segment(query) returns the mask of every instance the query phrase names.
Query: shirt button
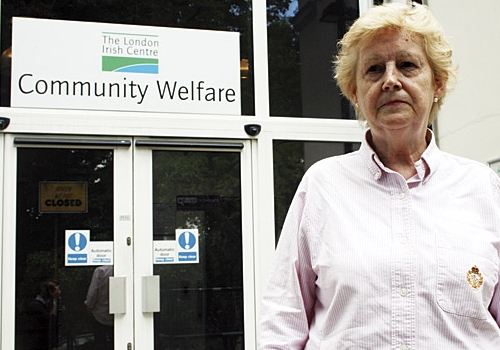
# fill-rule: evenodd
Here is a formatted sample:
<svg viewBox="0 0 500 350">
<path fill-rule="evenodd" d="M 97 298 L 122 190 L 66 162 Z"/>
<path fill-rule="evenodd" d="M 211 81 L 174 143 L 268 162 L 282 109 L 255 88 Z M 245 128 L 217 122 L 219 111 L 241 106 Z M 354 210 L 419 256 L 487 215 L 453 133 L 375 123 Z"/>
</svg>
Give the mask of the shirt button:
<svg viewBox="0 0 500 350">
<path fill-rule="evenodd" d="M 408 295 L 408 290 L 405 288 L 401 288 L 400 291 L 400 295 L 404 297 Z M 405 346 L 404 344 L 403 346 Z"/>
<path fill-rule="evenodd" d="M 400 241 L 401 243 L 401 244 L 405 245 L 409 243 L 409 238 L 405 236 L 403 237 L 402 237 Z"/>
<path fill-rule="evenodd" d="M 400 201 L 401 200 L 405 198 L 405 193 L 400 193 L 399 196 Z"/>
<path fill-rule="evenodd" d="M 403 350 L 409 350 L 409 347 L 407 345 L 403 344 L 404 345 L 401 345 L 400 349 Z"/>
<path fill-rule="evenodd" d="M 375 180 L 379 180 L 380 179 L 382 175 L 380 171 L 379 171 L 374 174 L 374 178 Z"/>
</svg>

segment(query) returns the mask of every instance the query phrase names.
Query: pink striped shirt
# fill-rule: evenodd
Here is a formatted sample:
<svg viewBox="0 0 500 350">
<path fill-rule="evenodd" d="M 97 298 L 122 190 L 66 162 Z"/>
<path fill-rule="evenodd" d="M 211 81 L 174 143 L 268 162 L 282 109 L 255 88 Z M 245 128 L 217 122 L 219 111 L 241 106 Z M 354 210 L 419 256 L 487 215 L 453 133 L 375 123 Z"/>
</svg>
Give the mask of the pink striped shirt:
<svg viewBox="0 0 500 350">
<path fill-rule="evenodd" d="M 359 151 L 319 161 L 308 170 L 299 186 L 287 216 L 276 252 L 274 265 L 269 284 L 263 298 L 259 334 L 259 349 L 314 350 L 375 349 L 452 349 L 487 350 L 500 348 L 500 289 L 497 294 L 500 268 L 500 178 L 485 165 L 439 151 L 432 136 L 428 148 L 416 164 L 417 174 L 407 181 L 399 174 L 385 167 L 368 144 L 364 141 Z"/>
</svg>

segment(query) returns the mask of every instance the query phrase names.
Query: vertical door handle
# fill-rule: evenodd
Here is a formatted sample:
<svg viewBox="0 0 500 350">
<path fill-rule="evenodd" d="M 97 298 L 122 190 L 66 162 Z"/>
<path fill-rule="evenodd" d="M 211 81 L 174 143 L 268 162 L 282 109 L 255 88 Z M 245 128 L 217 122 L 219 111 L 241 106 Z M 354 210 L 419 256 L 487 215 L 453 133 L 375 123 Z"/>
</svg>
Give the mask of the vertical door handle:
<svg viewBox="0 0 500 350">
<path fill-rule="evenodd" d="M 143 276 L 142 279 L 143 288 L 142 293 L 142 311 L 145 313 L 152 313 L 160 311 L 160 275 L 155 275 L 153 276 Z"/>
<path fill-rule="evenodd" d="M 126 277 L 109 277 L 109 314 L 122 314 L 126 313 Z"/>
</svg>

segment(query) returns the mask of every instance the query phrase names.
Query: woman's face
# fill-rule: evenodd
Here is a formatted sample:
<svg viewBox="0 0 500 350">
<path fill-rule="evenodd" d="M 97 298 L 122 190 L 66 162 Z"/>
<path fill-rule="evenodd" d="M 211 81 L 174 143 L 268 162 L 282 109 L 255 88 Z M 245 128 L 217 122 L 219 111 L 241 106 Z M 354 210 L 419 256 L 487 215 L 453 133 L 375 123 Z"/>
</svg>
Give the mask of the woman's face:
<svg viewBox="0 0 500 350">
<path fill-rule="evenodd" d="M 443 92 L 443 85 L 436 82 L 421 41 L 395 29 L 385 29 L 376 34 L 375 38 L 361 47 L 358 58 L 356 70 L 356 89 L 351 97 L 354 103 L 357 103 L 360 111 L 367 120 L 372 131 L 378 131 L 396 130 L 406 128 L 416 132 L 427 129 L 428 120 L 435 97 L 441 97 Z"/>
</svg>

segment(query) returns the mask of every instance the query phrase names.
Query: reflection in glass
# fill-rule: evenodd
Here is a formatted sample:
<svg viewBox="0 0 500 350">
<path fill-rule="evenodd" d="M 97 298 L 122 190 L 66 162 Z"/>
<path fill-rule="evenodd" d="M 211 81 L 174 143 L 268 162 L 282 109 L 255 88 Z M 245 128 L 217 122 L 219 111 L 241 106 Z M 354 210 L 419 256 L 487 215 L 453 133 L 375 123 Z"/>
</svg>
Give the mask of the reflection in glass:
<svg viewBox="0 0 500 350">
<path fill-rule="evenodd" d="M 216 152 L 153 151 L 153 240 L 175 241 L 175 229 L 197 229 L 199 234 L 199 263 L 154 264 L 154 274 L 160 276 L 161 312 L 155 314 L 154 325 L 155 349 L 213 349 L 230 350 L 243 349 L 243 301 L 242 278 L 242 247 L 240 153 Z"/>
<path fill-rule="evenodd" d="M 1 89 L 0 106 L 10 106 L 10 76 L 12 33 L 11 18 L 16 16 L 79 21 L 112 23 L 169 27 L 232 31 L 240 33 L 240 53 L 242 106 L 242 115 L 254 115 L 253 66 L 253 52 L 251 0 L 226 1 L 222 0 L 198 0 L 174 1 L 152 0 L 148 1 L 136 0 L 103 0 L 95 1 L 91 0 L 69 1 L 35 1 L 1 0 Z"/>
<path fill-rule="evenodd" d="M 332 63 L 336 50 L 337 41 L 343 36 L 349 26 L 359 16 L 358 0 L 324 0 L 320 1 L 294 0 L 268 0 L 268 36 L 270 107 L 271 115 L 278 116 L 355 119 L 354 113 L 346 99 L 342 98 L 333 77 Z"/>
<path fill-rule="evenodd" d="M 304 174 L 310 166 L 319 160 L 332 156 L 339 155 L 351 152 L 359 148 L 359 143 L 355 143 L 347 142 L 343 143 L 337 142 L 309 142 L 297 141 L 277 140 L 273 142 L 274 175 L 275 231 L 275 242 L 277 244 L 287 212 L 297 188 Z"/>
<path fill-rule="evenodd" d="M 65 230 L 90 230 L 90 241 L 113 241 L 113 150 L 19 148 L 17 152 L 18 161 L 17 176 L 16 247 L 16 312 L 15 342 L 17 350 L 49 349 L 56 348 L 61 350 L 81 348 L 93 349 L 96 337 L 92 325 L 94 320 L 84 304 L 95 266 L 65 266 Z M 69 182 L 85 183 L 87 187 L 87 209 L 82 211 L 68 210 L 71 202 L 61 201 L 59 209 L 51 211 L 41 210 L 40 186 L 47 182 L 63 184 Z M 60 190 L 59 194 L 60 198 L 65 197 Z"/>
</svg>

